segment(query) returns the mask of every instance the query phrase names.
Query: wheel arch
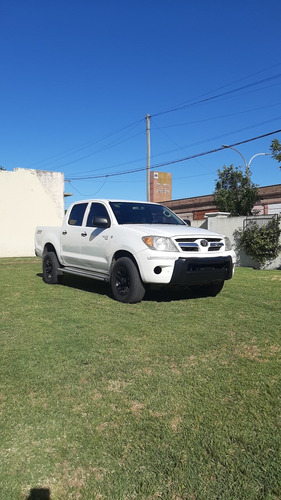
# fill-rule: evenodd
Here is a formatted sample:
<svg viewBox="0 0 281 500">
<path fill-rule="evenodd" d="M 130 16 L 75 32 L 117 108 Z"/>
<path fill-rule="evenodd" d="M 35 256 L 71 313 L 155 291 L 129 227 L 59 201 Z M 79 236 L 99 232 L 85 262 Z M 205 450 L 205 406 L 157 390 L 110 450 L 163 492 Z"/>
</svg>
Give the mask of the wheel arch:
<svg viewBox="0 0 281 500">
<path fill-rule="evenodd" d="M 44 258 L 45 255 L 49 252 L 54 252 L 59 262 L 60 262 L 60 260 L 57 251 L 55 247 L 52 243 L 48 242 L 46 243 L 45 243 L 42 257 Z"/>
<path fill-rule="evenodd" d="M 110 274 L 112 269 L 112 268 L 116 261 L 122 257 L 126 257 L 131 259 L 133 261 L 137 268 L 140 275 L 141 277 L 139 266 L 133 254 L 128 251 L 124 250 L 119 250 L 115 252 L 112 258 L 112 259 L 110 267 Z"/>
</svg>

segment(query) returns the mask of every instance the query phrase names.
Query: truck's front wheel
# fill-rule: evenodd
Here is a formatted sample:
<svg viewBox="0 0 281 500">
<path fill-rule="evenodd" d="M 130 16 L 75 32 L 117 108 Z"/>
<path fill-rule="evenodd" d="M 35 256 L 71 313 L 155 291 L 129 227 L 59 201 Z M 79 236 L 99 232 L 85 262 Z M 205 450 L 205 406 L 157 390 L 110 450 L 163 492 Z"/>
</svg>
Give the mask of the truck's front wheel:
<svg viewBox="0 0 281 500">
<path fill-rule="evenodd" d="M 55 253 L 56 252 L 49 252 L 44 255 L 43 260 L 42 266 L 43 274 L 43 279 L 45 283 L 50 284 L 56 284 L 61 283 L 62 279 L 62 275 L 58 273 L 59 263 L 57 257 Z"/>
<path fill-rule="evenodd" d="M 117 260 L 113 266 L 111 273 L 110 280 L 111 287 L 114 298 L 119 301 L 125 303 L 133 303 L 140 302 L 143 298 L 145 293 L 145 289 L 140 277 L 137 267 L 131 259 L 127 257 L 122 257 Z"/>
</svg>

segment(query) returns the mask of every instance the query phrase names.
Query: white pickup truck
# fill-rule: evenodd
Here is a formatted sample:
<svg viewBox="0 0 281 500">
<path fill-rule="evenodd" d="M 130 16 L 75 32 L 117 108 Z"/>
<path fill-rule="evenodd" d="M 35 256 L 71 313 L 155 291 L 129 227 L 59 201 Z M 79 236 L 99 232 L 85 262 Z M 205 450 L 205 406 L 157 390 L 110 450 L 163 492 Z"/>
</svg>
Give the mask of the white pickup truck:
<svg viewBox="0 0 281 500">
<path fill-rule="evenodd" d="M 42 258 L 44 281 L 49 284 L 61 283 L 64 272 L 109 282 L 115 300 L 127 303 L 134 303 L 143 300 L 147 284 L 162 286 L 175 285 L 192 287 L 203 290 L 205 294 L 215 296 L 221 291 L 225 280 L 231 279 L 234 271 L 235 255 L 228 238 L 206 230 L 189 226 L 171 210 L 160 204 L 146 202 L 106 200 L 102 199 L 77 202 L 71 205 L 66 214 L 61 227 L 37 226 L 35 234 L 35 253 Z"/>
</svg>

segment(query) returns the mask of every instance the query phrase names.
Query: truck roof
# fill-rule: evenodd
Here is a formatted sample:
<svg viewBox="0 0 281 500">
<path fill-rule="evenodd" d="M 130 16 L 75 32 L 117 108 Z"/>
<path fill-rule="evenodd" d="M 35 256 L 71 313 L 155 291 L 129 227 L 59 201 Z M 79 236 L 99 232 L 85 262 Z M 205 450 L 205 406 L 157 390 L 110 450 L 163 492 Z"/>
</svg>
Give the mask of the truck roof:
<svg viewBox="0 0 281 500">
<path fill-rule="evenodd" d="M 79 203 L 99 202 L 103 202 L 107 203 L 112 202 L 117 203 L 115 202 L 129 203 L 133 203 L 152 204 L 165 204 L 163 203 L 158 203 L 149 201 L 135 200 L 128 200 L 122 199 L 116 198 L 118 199 L 113 198 L 107 199 L 104 198 L 100 199 L 92 198 L 94 199 L 89 198 L 91 199 L 84 199 L 73 202 L 71 205 Z"/>
</svg>

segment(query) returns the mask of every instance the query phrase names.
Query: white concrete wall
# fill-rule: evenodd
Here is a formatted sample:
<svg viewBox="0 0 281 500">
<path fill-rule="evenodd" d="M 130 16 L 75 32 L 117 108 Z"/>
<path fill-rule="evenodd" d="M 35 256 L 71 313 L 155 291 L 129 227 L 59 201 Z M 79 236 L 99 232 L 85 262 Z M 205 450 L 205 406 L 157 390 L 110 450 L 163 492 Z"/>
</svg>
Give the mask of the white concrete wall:
<svg viewBox="0 0 281 500">
<path fill-rule="evenodd" d="M 0 171 L 0 257 L 34 256 L 34 233 L 37 225 L 61 225 L 64 214 L 64 173 L 41 171 L 18 168 L 13 171 Z"/>
<path fill-rule="evenodd" d="M 193 221 L 192 226 L 196 227 L 200 227 L 219 233 L 228 237 L 232 243 L 236 254 L 237 260 L 237 265 L 243 267 L 256 267 L 255 261 L 243 251 L 238 249 L 238 242 L 236 234 L 238 230 L 243 229 L 243 222 L 247 217 L 227 217 L 213 214 L 209 214 L 211 215 L 204 220 Z M 281 267 L 281 254 L 279 254 L 279 257 L 269 264 L 266 268 L 269 269 L 275 269 Z M 269 215 L 267 216 L 262 216 L 250 217 L 258 220 L 265 218 L 269 220 L 273 217 Z"/>
</svg>

